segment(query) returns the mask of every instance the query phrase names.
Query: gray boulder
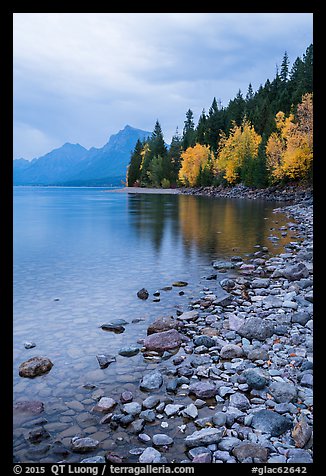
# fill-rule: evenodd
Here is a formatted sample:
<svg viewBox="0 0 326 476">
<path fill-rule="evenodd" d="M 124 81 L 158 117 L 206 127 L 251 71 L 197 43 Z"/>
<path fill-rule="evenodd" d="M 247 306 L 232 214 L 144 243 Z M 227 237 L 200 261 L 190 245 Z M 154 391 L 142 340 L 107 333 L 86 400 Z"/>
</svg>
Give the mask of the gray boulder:
<svg viewBox="0 0 326 476">
<path fill-rule="evenodd" d="M 224 428 L 203 428 L 203 429 L 196 431 L 185 438 L 185 445 L 189 448 L 197 447 L 197 446 L 214 444 L 220 442 L 223 436 Z"/>
<path fill-rule="evenodd" d="M 160 372 L 156 371 L 152 371 L 144 375 L 140 382 L 140 389 L 145 391 L 149 391 L 157 389 L 161 387 L 163 383 L 163 378 Z"/>
<path fill-rule="evenodd" d="M 224 346 L 223 346 L 221 350 L 220 351 L 220 357 L 223 359 L 229 359 L 238 358 L 242 356 L 243 356 L 243 352 L 242 348 L 237 345 L 233 344 L 228 344 Z"/>
<path fill-rule="evenodd" d="M 273 382 L 269 387 L 269 391 L 277 403 L 287 403 L 295 400 L 297 396 L 297 392 L 296 388 L 293 384 L 286 382 Z"/>
<path fill-rule="evenodd" d="M 270 377 L 267 371 L 263 369 L 259 368 L 250 368 L 245 370 L 241 375 L 245 378 L 246 382 L 251 389 L 263 389 L 268 383 L 270 379 Z"/>
<path fill-rule="evenodd" d="M 267 410 L 263 409 L 254 414 L 251 424 L 252 427 L 261 431 L 265 433 L 269 433 L 273 436 L 279 436 L 291 428 L 293 425 L 292 421 L 285 417 L 271 410 Z"/>
<path fill-rule="evenodd" d="M 274 324 L 271 322 L 258 317 L 251 317 L 246 319 L 243 325 L 237 331 L 239 335 L 248 339 L 255 339 L 263 341 L 272 336 L 274 332 Z"/>
<path fill-rule="evenodd" d="M 218 390 L 216 386 L 213 383 L 205 381 L 201 381 L 190 385 L 189 389 L 189 393 L 191 394 L 195 394 L 196 397 L 202 399 L 206 399 L 214 397 L 217 394 Z"/>
</svg>

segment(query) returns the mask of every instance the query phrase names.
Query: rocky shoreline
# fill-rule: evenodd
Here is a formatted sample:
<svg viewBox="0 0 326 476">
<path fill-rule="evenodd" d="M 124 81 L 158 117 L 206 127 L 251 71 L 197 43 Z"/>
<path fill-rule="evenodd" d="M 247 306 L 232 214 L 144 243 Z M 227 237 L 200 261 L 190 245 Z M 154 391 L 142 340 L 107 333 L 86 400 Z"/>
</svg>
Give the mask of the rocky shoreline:
<svg viewBox="0 0 326 476">
<path fill-rule="evenodd" d="M 296 233 L 296 239 L 288 244 L 283 254 L 270 256 L 267 248 L 258 246 L 250 257 L 234 256 L 228 261 L 212 262 L 212 274 L 206 277 L 207 284 L 196 299 L 192 299 L 187 309 L 174 316 L 159 317 L 147 328 L 147 336 L 138 340 L 139 350 L 134 345 L 129 357 L 140 351 L 155 364 L 153 370 L 142 375 L 137 396 L 130 392 L 123 392 L 118 401 L 109 394 L 100 394 L 92 410 L 103 432 L 115 432 L 122 428 L 133 435 L 138 444 L 129 446 L 129 455 L 120 451 L 104 451 L 99 440 L 80 434 L 73 435 L 66 451 L 76 453 L 90 453 L 88 458 L 79 458 L 80 462 L 124 462 L 135 456 L 140 463 L 312 463 L 313 383 L 313 207 L 311 190 L 285 190 L 253 191 L 240 186 L 225 190 L 205 188 L 181 192 L 199 195 L 290 201 L 295 202 L 279 210 L 289 215 L 289 224 L 280 231 Z M 32 443 L 38 443 L 48 437 L 47 432 L 40 427 L 32 430 L 29 438 Z M 177 435 L 183 439 L 183 449 L 177 459 L 170 459 L 169 450 L 176 443 Z M 25 402 L 25 406 L 35 407 L 38 413 L 42 412 L 42 402 Z M 177 420 L 179 425 L 173 434 L 169 430 Z M 147 299 L 145 289 L 138 299 Z M 188 283 L 178 282 L 181 288 Z"/>
<path fill-rule="evenodd" d="M 212 197 L 229 198 L 263 199 L 269 201 L 285 201 L 298 202 L 305 201 L 307 205 L 308 203 L 312 204 L 313 198 L 313 190 L 312 186 L 301 186 L 290 184 L 286 186 L 272 186 L 265 188 L 253 188 L 247 187 L 241 184 L 231 187 L 225 187 L 221 185 L 217 187 L 212 186 L 192 188 L 183 188 L 179 189 L 180 193 L 188 195 L 195 195 Z"/>
</svg>

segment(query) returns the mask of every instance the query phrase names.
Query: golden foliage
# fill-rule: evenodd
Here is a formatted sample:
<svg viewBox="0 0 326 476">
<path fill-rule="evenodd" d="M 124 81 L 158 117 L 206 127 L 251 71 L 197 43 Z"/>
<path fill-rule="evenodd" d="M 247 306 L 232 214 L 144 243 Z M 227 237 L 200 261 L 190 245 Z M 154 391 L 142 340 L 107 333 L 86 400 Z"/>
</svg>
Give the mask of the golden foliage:
<svg viewBox="0 0 326 476">
<path fill-rule="evenodd" d="M 222 132 L 218 152 L 217 167 L 219 172 L 224 172 L 223 176 L 229 184 L 233 184 L 239 179 L 239 171 L 246 158 L 254 159 L 257 157 L 259 145 L 262 139 L 260 135 L 255 132 L 254 128 L 249 121 L 245 118 L 240 126 L 237 126 L 234 122 L 228 137 Z"/>
<path fill-rule="evenodd" d="M 278 131 L 272 134 L 269 139 L 266 146 L 267 165 L 275 182 L 285 178 L 293 179 L 297 180 L 306 178 L 312 168 L 313 154 L 313 97 L 311 93 L 303 95 L 302 102 L 297 106 L 296 117 L 291 113 L 287 118 L 281 110 L 275 118 Z"/>
<path fill-rule="evenodd" d="M 203 169 L 211 163 L 209 162 L 213 162 L 213 156 L 208 146 L 202 145 L 197 143 L 194 147 L 189 147 L 181 154 L 182 164 L 181 168 L 179 172 L 179 179 L 184 185 L 195 186 L 200 169 Z"/>
</svg>

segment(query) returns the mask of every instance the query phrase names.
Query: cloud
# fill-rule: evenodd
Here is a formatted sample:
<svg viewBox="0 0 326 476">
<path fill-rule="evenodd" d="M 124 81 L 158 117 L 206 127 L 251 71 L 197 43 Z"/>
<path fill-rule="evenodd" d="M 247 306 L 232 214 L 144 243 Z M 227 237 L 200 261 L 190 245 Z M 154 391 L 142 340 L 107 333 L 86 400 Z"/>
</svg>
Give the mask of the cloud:
<svg viewBox="0 0 326 476">
<path fill-rule="evenodd" d="M 280 63 L 285 49 L 293 62 L 312 41 L 312 14 L 307 13 L 245 13 L 239 14 L 221 13 L 15 13 L 14 18 L 14 112 L 15 120 L 41 132 L 54 143 L 67 141 L 79 142 L 86 147 L 103 145 L 107 138 L 128 123 L 152 131 L 156 118 L 160 120 L 166 138 L 170 138 L 177 124 L 182 131 L 185 112 L 190 106 L 198 116 L 204 107 L 208 109 L 214 96 L 221 98 L 225 106 L 240 88 L 245 92 L 250 81 L 255 89 L 269 77 L 274 77 L 276 62 Z M 22 150 L 24 141 L 21 128 L 16 128 L 16 150 Z"/>
<path fill-rule="evenodd" d="M 20 157 L 31 159 L 41 155 L 46 151 L 50 151 L 52 148 L 61 146 L 63 144 L 60 142 L 55 145 L 55 140 L 51 137 L 47 135 L 41 130 L 26 124 L 16 121 L 14 124 L 14 130 L 13 132 L 14 138 L 19 137 L 19 141 L 14 141 L 14 156 L 17 158 L 22 158 Z"/>
</svg>

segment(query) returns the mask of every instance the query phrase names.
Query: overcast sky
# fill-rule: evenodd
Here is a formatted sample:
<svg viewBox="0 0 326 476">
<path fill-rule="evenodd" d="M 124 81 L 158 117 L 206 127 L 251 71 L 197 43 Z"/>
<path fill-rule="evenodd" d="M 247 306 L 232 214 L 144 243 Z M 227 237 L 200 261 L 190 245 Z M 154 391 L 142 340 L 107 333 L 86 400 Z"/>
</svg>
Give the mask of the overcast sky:
<svg viewBox="0 0 326 476">
<path fill-rule="evenodd" d="M 104 146 L 111 134 L 115 134 L 127 124 L 152 132 L 156 119 L 160 121 L 166 142 L 170 142 L 176 127 L 182 132 L 186 110 L 193 109 L 196 124 L 203 107 L 208 111 L 214 96 L 226 106 L 240 88 L 245 96 L 250 81 L 255 91 L 268 78 L 272 79 L 286 49 L 292 64 L 296 57 L 301 56 L 312 41 L 312 13 L 58 13 L 14 13 L 14 158 L 31 159 L 42 155 L 66 142 L 79 143 L 87 148 Z"/>
</svg>

